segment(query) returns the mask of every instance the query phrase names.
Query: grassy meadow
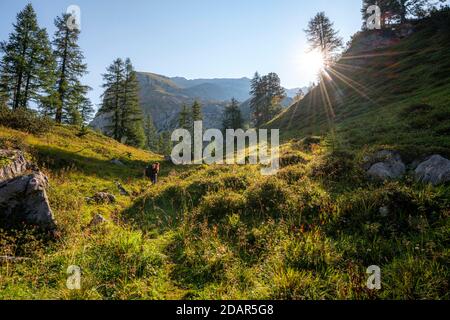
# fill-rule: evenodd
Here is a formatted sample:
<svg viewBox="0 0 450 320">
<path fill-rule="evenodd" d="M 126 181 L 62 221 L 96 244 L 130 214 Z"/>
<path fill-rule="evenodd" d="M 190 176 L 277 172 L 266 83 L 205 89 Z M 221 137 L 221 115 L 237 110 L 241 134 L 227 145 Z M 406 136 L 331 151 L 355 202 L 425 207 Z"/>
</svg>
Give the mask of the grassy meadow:
<svg viewBox="0 0 450 320">
<path fill-rule="evenodd" d="M 50 179 L 49 198 L 60 228 L 57 240 L 49 240 L 32 232 L 1 232 L 1 255 L 23 256 L 31 259 L 16 263 L 8 263 L 0 265 L 0 299 L 377 299 L 443 299 L 448 298 L 449 188 L 418 185 L 408 178 L 398 182 L 377 183 L 367 181 L 359 167 L 363 154 L 351 154 L 333 149 L 327 138 L 290 141 L 282 147 L 282 169 L 276 177 L 262 177 L 257 166 L 200 166 L 176 167 L 164 162 L 160 185 L 152 186 L 143 177 L 143 168 L 148 161 L 162 160 L 156 155 L 121 145 L 92 131 L 80 139 L 75 128 L 55 127 L 52 132 L 39 137 L 4 128 L 0 129 L 1 147 L 19 147 L 27 152 L 28 157 L 40 164 Z M 381 291 L 368 291 L 366 270 L 371 264 L 382 267 L 383 287 Z M 70 264 L 82 267 L 82 289 L 73 291 L 66 288 L 67 268 Z M 84 199 L 99 191 L 108 191 L 117 196 L 117 203 L 108 205 L 90 204 Z M 93 227 L 88 224 L 96 213 L 103 215 L 109 222 Z M 121 196 L 115 184 L 118 180 L 131 195 Z M 120 159 L 126 166 L 111 165 L 110 159 Z M 389 207 L 387 215 L 380 213 L 380 207 Z"/>
</svg>

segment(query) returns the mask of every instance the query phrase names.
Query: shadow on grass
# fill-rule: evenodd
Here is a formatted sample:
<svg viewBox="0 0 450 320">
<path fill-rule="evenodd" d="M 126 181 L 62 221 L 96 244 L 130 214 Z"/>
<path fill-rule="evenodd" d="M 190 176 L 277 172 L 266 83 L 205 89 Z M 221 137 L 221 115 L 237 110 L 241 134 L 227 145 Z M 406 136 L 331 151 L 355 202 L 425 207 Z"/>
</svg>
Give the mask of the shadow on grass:
<svg viewBox="0 0 450 320">
<path fill-rule="evenodd" d="M 56 172 L 69 169 L 80 171 L 87 175 L 98 176 L 114 179 L 121 179 L 142 177 L 144 170 L 147 165 L 146 161 L 130 159 L 119 159 L 124 165 L 118 165 L 111 162 L 112 159 L 104 160 L 89 157 L 75 152 L 71 152 L 57 148 L 45 146 L 37 146 L 35 149 L 38 165 L 42 167 L 50 169 Z"/>
</svg>

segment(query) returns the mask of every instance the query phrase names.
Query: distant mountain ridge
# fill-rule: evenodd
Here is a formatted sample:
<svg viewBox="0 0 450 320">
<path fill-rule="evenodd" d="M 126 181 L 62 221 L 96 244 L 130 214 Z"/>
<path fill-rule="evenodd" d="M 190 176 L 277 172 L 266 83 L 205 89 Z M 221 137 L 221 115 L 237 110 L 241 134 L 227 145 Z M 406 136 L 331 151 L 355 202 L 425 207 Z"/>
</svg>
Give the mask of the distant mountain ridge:
<svg viewBox="0 0 450 320">
<path fill-rule="evenodd" d="M 251 79 L 245 77 L 233 79 L 224 78 L 208 79 L 189 79 L 182 77 L 170 77 L 148 72 L 138 72 L 137 76 L 140 86 L 140 103 L 144 114 L 151 114 L 156 127 L 160 131 L 174 130 L 178 125 L 178 117 L 183 105 L 191 105 L 196 99 L 203 105 L 204 125 L 205 128 L 221 128 L 222 124 L 222 115 L 225 107 L 233 97 L 242 103 L 242 111 L 243 117 L 246 122 L 250 122 L 250 113 L 249 104 L 251 85 Z M 100 109 L 93 121 L 92 120 L 91 126 L 104 132 L 106 127 L 110 121 L 111 115 L 105 114 Z M 293 102 L 292 98 L 299 89 L 286 90 L 288 97 L 283 101 L 283 106 L 287 107 Z"/>
</svg>

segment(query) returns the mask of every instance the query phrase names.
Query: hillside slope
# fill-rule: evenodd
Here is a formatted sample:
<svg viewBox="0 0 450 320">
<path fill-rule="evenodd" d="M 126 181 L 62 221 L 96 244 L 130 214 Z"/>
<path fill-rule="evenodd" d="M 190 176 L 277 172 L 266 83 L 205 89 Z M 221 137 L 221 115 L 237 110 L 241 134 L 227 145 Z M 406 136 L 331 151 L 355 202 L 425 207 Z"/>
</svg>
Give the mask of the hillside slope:
<svg viewBox="0 0 450 320">
<path fill-rule="evenodd" d="M 50 178 L 49 198 L 59 226 L 59 239 L 49 240 L 31 231 L 0 231 L 0 256 L 11 256 L 28 258 L 14 263 L 0 263 L 0 299 L 319 299 L 448 299 L 449 260 L 448 239 L 449 234 L 450 188 L 443 186 L 437 188 L 413 183 L 409 180 L 388 182 L 383 184 L 368 181 L 356 166 L 352 157 L 331 155 L 325 146 L 303 142 L 290 143 L 282 147 L 282 169 L 276 177 L 262 177 L 258 166 L 174 166 L 163 161 L 160 183 L 152 187 L 142 178 L 142 169 L 148 161 L 161 160 L 156 155 L 124 146 L 93 132 L 79 138 L 75 128 L 57 127 L 45 136 L 35 136 L 0 127 L 0 147 L 25 149 Z M 376 264 L 382 268 L 383 288 L 380 292 L 368 290 L 366 286 L 366 267 Z M 76 265 L 82 269 L 81 290 L 67 289 L 67 267 Z M 99 190 L 111 192 L 118 198 L 116 203 L 99 205 L 85 200 Z M 98 226 L 91 226 L 90 221 L 98 213 L 108 220 Z M 122 196 L 115 185 L 117 179 L 131 194 Z M 109 162 L 113 158 L 119 158 L 124 165 L 118 166 Z M 387 208 L 385 214 L 380 213 L 380 207 Z"/>
<path fill-rule="evenodd" d="M 412 160 L 419 154 L 437 151 L 448 154 L 448 111 L 449 106 L 448 61 L 449 26 L 447 13 L 442 18 L 419 22 L 413 35 L 402 40 L 386 36 L 390 46 L 363 54 L 349 53 L 339 64 L 339 73 L 326 82 L 327 91 L 316 89 L 302 102 L 288 110 L 269 125 L 281 128 L 287 142 L 282 146 L 279 173 L 275 176 L 262 176 L 258 166 L 227 166 L 221 165 L 175 166 L 150 153 L 124 146 L 95 132 L 80 137 L 76 128 L 56 126 L 48 135 L 36 136 L 0 127 L 0 148 L 23 148 L 50 178 L 49 198 L 59 226 L 60 238 L 49 240 L 31 231 L 0 231 L 0 255 L 29 258 L 13 263 L 0 261 L 0 299 L 316 299 L 449 299 L 450 259 L 450 186 L 448 182 L 435 187 L 417 182 L 409 170 L 402 179 L 379 182 L 368 178 L 362 164 L 364 158 L 382 146 L 396 148 Z M 155 159 L 163 162 L 160 182 L 152 187 L 142 176 L 144 166 Z M 71 264 L 82 268 L 81 290 L 69 290 L 66 285 L 67 269 Z M 382 290 L 370 290 L 367 286 L 367 267 L 377 265 L 382 272 Z M 117 203 L 100 205 L 87 202 L 85 198 L 105 189 L 117 196 Z M 89 226 L 95 214 L 102 214 L 108 221 L 97 226 Z M 115 184 L 116 179 L 129 191 L 130 195 L 121 195 Z M 323 104 L 328 91 L 335 115 Z M 353 49 L 364 41 L 366 37 L 363 33 L 355 38 Z M 123 166 L 112 164 L 111 159 L 121 159 Z M 321 134 L 322 137 L 302 138 L 311 134 Z M 345 86 L 343 79 L 353 87 Z"/>
<path fill-rule="evenodd" d="M 429 18 L 396 30 L 366 31 L 355 35 L 349 49 L 335 65 L 327 71 L 322 84 L 314 89 L 305 99 L 295 105 L 268 125 L 273 128 L 280 128 L 282 134 L 286 139 L 310 135 L 320 135 L 335 132 L 335 141 L 351 149 L 367 146 L 387 145 L 404 152 L 412 157 L 434 152 L 440 152 L 450 156 L 450 16 L 447 10 Z"/>
</svg>

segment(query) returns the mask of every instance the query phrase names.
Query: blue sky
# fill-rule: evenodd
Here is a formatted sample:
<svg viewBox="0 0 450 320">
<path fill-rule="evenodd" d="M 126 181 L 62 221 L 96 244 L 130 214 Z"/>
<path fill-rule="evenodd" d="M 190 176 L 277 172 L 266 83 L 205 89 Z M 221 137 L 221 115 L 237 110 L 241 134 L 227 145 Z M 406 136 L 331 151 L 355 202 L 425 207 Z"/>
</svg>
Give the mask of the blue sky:
<svg viewBox="0 0 450 320">
<path fill-rule="evenodd" d="M 278 73 L 284 86 L 289 88 L 305 86 L 316 77 L 305 65 L 298 61 L 307 48 L 304 31 L 310 18 L 320 11 L 325 11 L 332 20 L 346 42 L 362 25 L 360 14 L 361 0 L 313 0 L 126 0 L 33 0 L 0 0 L 0 40 L 6 40 L 18 13 L 29 1 L 34 5 L 40 25 L 47 28 L 51 36 L 54 32 L 53 19 L 65 11 L 69 5 L 75 4 L 81 8 L 81 20 L 82 34 L 79 42 L 84 52 L 90 73 L 83 81 L 94 89 L 90 94 L 92 101 L 97 105 L 100 101 L 102 74 L 107 66 L 117 57 L 130 57 L 137 70 L 157 73 L 169 76 L 183 76 L 187 78 L 211 78 L 252 77 L 255 71 L 262 73 L 274 72 Z"/>
</svg>

